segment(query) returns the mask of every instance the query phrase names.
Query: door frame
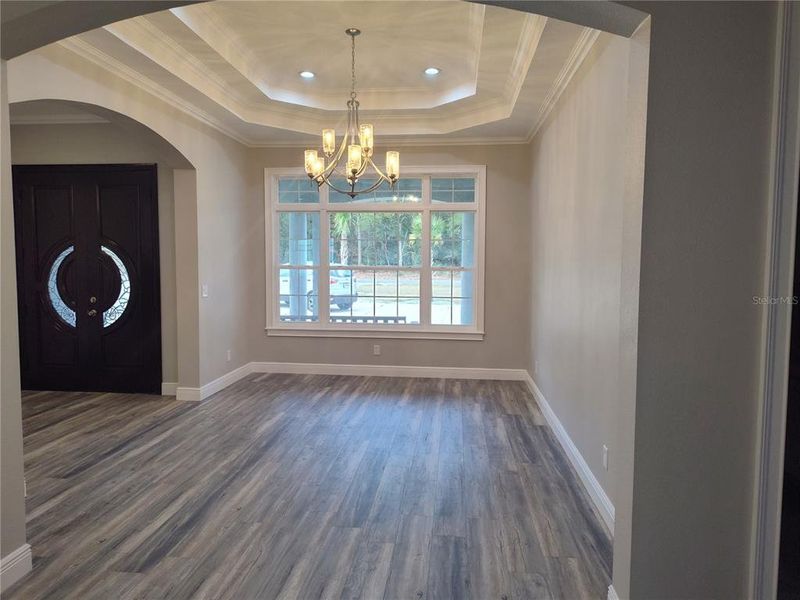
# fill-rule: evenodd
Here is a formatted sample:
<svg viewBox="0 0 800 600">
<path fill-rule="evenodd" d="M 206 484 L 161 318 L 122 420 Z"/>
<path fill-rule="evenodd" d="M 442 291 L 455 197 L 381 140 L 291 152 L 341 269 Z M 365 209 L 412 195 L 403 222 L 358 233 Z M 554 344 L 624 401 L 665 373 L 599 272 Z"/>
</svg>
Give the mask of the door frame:
<svg viewBox="0 0 800 600">
<path fill-rule="evenodd" d="M 158 176 L 157 163 L 82 163 L 80 164 L 12 164 L 12 172 L 17 169 L 32 173 L 41 172 L 82 173 L 97 171 L 102 171 L 107 173 L 141 171 L 146 171 L 149 176 L 153 199 L 153 227 L 152 236 L 154 241 L 153 252 L 153 263 L 154 275 L 152 283 L 154 287 L 153 294 L 156 300 L 155 313 L 155 319 L 158 329 L 156 337 L 157 347 L 153 355 L 153 363 L 157 367 L 156 380 L 152 391 L 140 393 L 162 394 L 163 369 L 162 354 L 161 272 L 160 255 Z M 22 301 L 23 295 L 20 289 L 20 278 L 18 272 L 16 279 L 18 304 Z M 22 356 L 24 341 L 20 334 L 19 343 L 20 358 Z M 16 202 L 16 192 L 12 186 L 12 193 Z M 19 252 L 17 258 L 17 268 L 19 271 Z M 22 330 L 21 323 L 17 323 L 21 334 Z M 21 307 L 18 305 L 18 313 L 22 314 Z M 20 371 L 21 379 L 24 374 Z M 15 222 L 15 236 L 17 235 Z"/>
<path fill-rule="evenodd" d="M 753 510 L 750 576 L 751 597 L 757 600 L 771 600 L 777 592 L 786 419 L 788 399 L 789 360 L 792 303 L 778 300 L 764 305 L 762 356 L 755 462 L 754 511 Z M 779 299 L 792 297 L 798 202 L 798 167 L 800 163 L 800 6 L 792 2 L 779 3 L 776 34 L 772 135 L 773 149 L 770 159 L 770 204 L 767 225 L 765 284 L 766 299 Z"/>
</svg>

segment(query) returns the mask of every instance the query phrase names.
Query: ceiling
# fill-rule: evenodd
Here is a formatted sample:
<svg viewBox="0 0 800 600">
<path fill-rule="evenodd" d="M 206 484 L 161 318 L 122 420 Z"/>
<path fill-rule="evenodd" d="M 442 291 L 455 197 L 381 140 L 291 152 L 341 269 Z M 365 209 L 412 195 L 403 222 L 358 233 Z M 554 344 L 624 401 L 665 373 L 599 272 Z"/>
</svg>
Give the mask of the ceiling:
<svg viewBox="0 0 800 600">
<path fill-rule="evenodd" d="M 462 1 L 225 1 L 217 0 L 129 19 L 64 40 L 58 44 L 120 75 L 249 146 L 307 145 L 325 127 L 342 127 L 350 88 L 350 39 L 343 31 L 355 26 L 364 32 L 356 40 L 357 87 L 362 122 L 374 122 L 379 141 L 395 143 L 518 143 L 530 140 L 596 39 L 598 31 L 542 16 Z M 435 78 L 423 73 L 430 65 L 442 70 Z M 303 79 L 298 74 L 306 69 L 317 74 L 313 79 Z"/>
</svg>

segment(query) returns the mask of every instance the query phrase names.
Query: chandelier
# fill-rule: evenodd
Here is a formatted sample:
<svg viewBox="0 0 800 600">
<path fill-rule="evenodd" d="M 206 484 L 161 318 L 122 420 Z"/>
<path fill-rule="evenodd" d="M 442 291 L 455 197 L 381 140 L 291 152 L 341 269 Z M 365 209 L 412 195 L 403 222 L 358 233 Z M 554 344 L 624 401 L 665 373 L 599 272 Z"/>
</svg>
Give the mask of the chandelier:
<svg viewBox="0 0 800 600">
<path fill-rule="evenodd" d="M 387 151 L 385 161 L 385 174 L 376 166 L 372 159 L 374 147 L 374 129 L 372 124 L 359 124 L 359 101 L 357 100 L 355 66 L 355 38 L 361 33 L 359 29 L 349 28 L 346 33 L 351 39 L 351 89 L 350 98 L 347 102 L 347 127 L 339 147 L 336 147 L 336 133 L 334 129 L 322 129 L 322 151 L 325 156 L 320 156 L 318 150 L 306 150 L 304 164 L 307 175 L 317 183 L 318 187 L 327 184 L 331 189 L 354 198 L 358 195 L 372 192 L 385 182 L 393 189 L 399 178 L 399 151 Z M 364 189 L 356 190 L 356 184 L 370 166 L 378 178 L 374 184 Z M 334 177 L 345 180 L 349 189 L 339 189 L 333 182 Z M 370 179 L 375 176 L 370 173 Z"/>
</svg>

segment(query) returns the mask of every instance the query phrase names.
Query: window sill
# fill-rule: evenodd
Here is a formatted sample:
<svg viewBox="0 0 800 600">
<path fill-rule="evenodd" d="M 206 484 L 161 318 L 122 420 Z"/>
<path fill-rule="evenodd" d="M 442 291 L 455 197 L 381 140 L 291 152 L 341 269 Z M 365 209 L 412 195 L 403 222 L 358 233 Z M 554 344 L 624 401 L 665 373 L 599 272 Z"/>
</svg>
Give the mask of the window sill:
<svg viewBox="0 0 800 600">
<path fill-rule="evenodd" d="M 484 332 L 470 329 L 458 331 L 416 330 L 399 330 L 344 328 L 332 328 L 266 327 L 267 336 L 290 337 L 317 337 L 340 338 L 366 338 L 444 340 L 479 341 L 484 340 Z"/>
</svg>

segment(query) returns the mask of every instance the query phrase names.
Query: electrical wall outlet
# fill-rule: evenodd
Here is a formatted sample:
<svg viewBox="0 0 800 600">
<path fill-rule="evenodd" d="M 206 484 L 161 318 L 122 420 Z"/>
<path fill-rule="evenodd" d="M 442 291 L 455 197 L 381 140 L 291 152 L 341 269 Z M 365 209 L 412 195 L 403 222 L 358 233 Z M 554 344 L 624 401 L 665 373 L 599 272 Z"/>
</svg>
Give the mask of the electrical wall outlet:
<svg viewBox="0 0 800 600">
<path fill-rule="evenodd" d="M 232 357 L 232 354 L 230 349 L 228 349 L 227 352 L 227 362 L 230 362 Z"/>
<path fill-rule="evenodd" d="M 602 454 L 602 460 L 603 466 L 605 470 L 608 470 L 608 447 L 607 445 L 603 445 Z"/>
<path fill-rule="evenodd" d="M 373 355 L 376 356 L 380 356 L 381 354 L 381 347 L 379 344 L 375 344 L 374 346 L 373 344 Z"/>
</svg>

